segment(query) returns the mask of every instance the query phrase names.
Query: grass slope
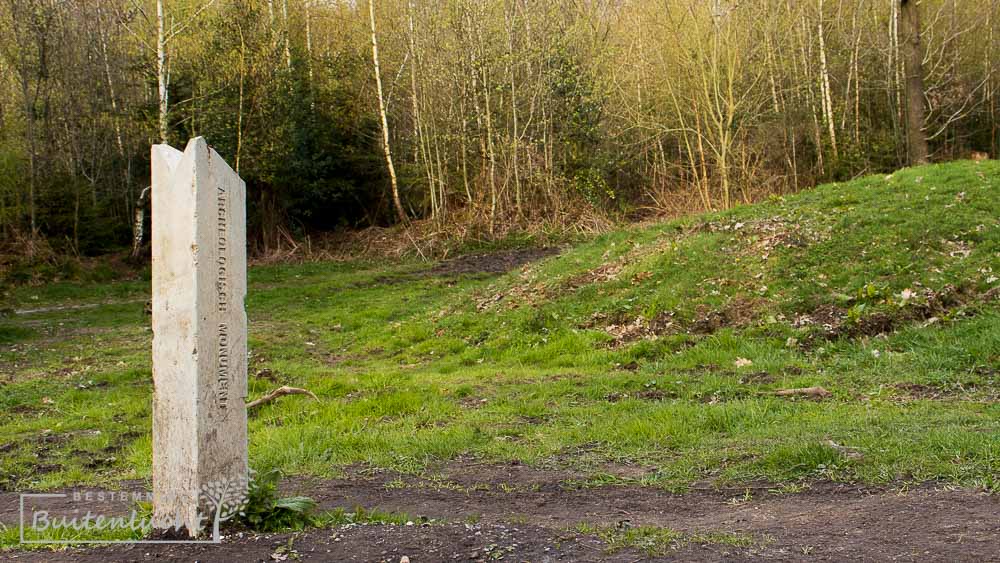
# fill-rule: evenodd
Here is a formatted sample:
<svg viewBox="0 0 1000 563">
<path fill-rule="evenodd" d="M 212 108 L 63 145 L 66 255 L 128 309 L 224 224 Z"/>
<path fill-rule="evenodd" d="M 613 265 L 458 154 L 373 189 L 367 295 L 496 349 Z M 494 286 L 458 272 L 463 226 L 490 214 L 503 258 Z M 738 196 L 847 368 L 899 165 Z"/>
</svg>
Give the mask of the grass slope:
<svg viewBox="0 0 1000 563">
<path fill-rule="evenodd" d="M 678 489 L 703 480 L 720 485 L 765 480 L 794 488 L 803 480 L 828 479 L 875 483 L 941 481 L 996 490 L 1000 471 L 1000 305 L 1000 164 L 963 162 L 911 169 L 834 185 L 758 205 L 600 236 L 505 274 L 458 274 L 446 265 L 353 263 L 256 268 L 251 271 L 249 300 L 252 398 L 282 383 L 312 389 L 321 401 L 289 396 L 250 417 L 251 459 L 255 466 L 313 475 L 335 475 L 350 463 L 422 472 L 459 457 L 575 469 L 590 483 L 631 481 Z M 11 296 L 23 309 L 105 302 L 97 307 L 36 312 L 9 318 L 0 324 L 3 391 L 0 397 L 0 489 L 22 490 L 150 476 L 150 374 L 148 317 L 142 315 L 145 283 L 62 285 L 17 289 Z M 821 401 L 777 397 L 774 390 L 822 385 L 834 395 Z"/>
</svg>

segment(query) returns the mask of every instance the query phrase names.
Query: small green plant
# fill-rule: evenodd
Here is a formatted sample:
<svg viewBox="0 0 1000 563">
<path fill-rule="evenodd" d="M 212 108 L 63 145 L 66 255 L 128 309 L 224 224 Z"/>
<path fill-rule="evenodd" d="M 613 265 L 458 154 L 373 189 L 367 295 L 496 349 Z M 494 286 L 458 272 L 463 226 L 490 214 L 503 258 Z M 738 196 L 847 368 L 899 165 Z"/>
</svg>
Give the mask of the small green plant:
<svg viewBox="0 0 1000 563">
<path fill-rule="evenodd" d="M 867 309 L 868 309 L 868 305 L 864 303 L 858 303 L 849 309 L 847 314 L 847 318 L 850 323 L 855 324 L 859 323 L 864 316 Z"/>
<path fill-rule="evenodd" d="M 883 297 L 885 292 L 883 288 L 873 283 L 867 283 L 856 291 L 856 300 L 859 302 L 871 302 Z"/>
<path fill-rule="evenodd" d="M 267 472 L 256 474 L 248 492 L 248 501 L 238 521 L 256 531 L 299 530 L 317 524 L 313 511 L 317 505 L 315 500 L 306 496 L 278 497 L 278 484 L 283 473 L 275 469 Z"/>
</svg>

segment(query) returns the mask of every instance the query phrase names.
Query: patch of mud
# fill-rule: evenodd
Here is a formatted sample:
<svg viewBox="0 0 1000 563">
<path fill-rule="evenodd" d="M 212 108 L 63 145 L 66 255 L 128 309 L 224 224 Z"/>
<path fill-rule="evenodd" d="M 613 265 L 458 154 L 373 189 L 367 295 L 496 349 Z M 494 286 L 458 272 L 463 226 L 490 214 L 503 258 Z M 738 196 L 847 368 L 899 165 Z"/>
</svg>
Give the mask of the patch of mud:
<svg viewBox="0 0 1000 563">
<path fill-rule="evenodd" d="M 988 561 L 1000 553 L 1000 498 L 980 492 L 922 486 L 902 491 L 826 482 L 800 485 L 797 493 L 766 484 L 726 489 L 700 488 L 681 494 L 640 486 L 569 487 L 568 483 L 581 477 L 577 471 L 536 469 L 513 463 L 497 465 L 462 460 L 446 465 L 438 474 L 422 477 L 380 471 L 350 470 L 346 479 L 302 479 L 286 482 L 282 492 L 306 494 L 318 500 L 321 508 L 353 511 L 356 507 L 408 515 L 414 525 L 357 525 L 293 534 L 232 534 L 219 546 L 165 545 L 119 546 L 52 552 L 5 552 L 6 560 L 91 562 L 161 560 L 270 561 L 273 554 L 296 552 L 287 560 L 326 561 L 398 561 L 405 555 L 412 561 L 630 561 L 651 560 L 722 561 L 755 559 L 839 561 L 850 560 L 882 561 L 893 560 Z M 618 530 L 648 526 L 666 528 L 682 534 L 740 534 L 752 538 L 752 545 L 737 547 L 721 544 L 668 546 L 660 556 L 627 550 L 611 553 L 600 538 L 575 531 L 582 522 L 593 528 Z M 9 525 L 17 518 L 17 493 L 3 493 L 0 521 Z M 600 472 L 639 480 L 650 472 L 648 467 L 597 467 Z"/>
<path fill-rule="evenodd" d="M 18 404 L 13 406 L 6 409 L 6 413 L 10 415 L 32 415 L 44 410 L 39 407 L 25 404 Z"/>
<path fill-rule="evenodd" d="M 709 335 L 725 328 L 741 329 L 753 325 L 756 321 L 759 313 L 767 304 L 765 299 L 736 296 L 720 309 L 714 309 L 706 305 L 699 305 L 693 320 L 684 321 L 676 317 L 673 311 L 662 311 L 650 320 L 640 316 L 610 315 L 602 312 L 594 313 L 588 321 L 578 326 L 583 329 L 601 328 L 612 337 L 610 348 L 615 349 L 640 340 L 651 340 L 664 336 L 679 334 Z"/>
<path fill-rule="evenodd" d="M 760 371 L 756 372 L 746 373 L 740 374 L 739 383 L 744 384 L 768 384 L 773 383 L 777 380 L 773 375 L 765 371 Z"/>
<path fill-rule="evenodd" d="M 13 310 L 13 315 L 30 315 L 54 312 L 74 311 L 90 309 L 108 306 L 147 303 L 147 299 L 133 299 L 129 300 L 107 301 L 101 303 L 79 304 L 66 305 L 31 308 L 17 309 Z"/>
<path fill-rule="evenodd" d="M 375 506 L 433 518 L 473 517 L 484 523 L 517 521 L 557 529 L 568 529 L 582 522 L 599 526 L 618 526 L 625 520 L 632 526 L 660 526 L 683 532 L 737 532 L 774 540 L 740 552 L 740 557 L 795 558 L 810 555 L 812 559 L 836 561 L 852 558 L 882 560 L 932 553 L 944 560 L 973 559 L 978 556 L 993 557 L 1000 548 L 1000 523 L 994 518 L 1000 508 L 1000 498 L 968 491 L 940 491 L 925 487 L 905 493 L 838 484 L 820 483 L 799 494 L 776 494 L 761 486 L 747 499 L 744 489 L 699 491 L 675 495 L 662 490 L 631 486 L 568 489 L 561 483 L 568 473 L 535 470 L 518 466 L 450 468 L 436 486 L 385 489 L 376 478 L 369 489 L 351 481 L 335 486 L 328 482 L 312 492 L 323 504 Z M 711 561 L 727 559 L 717 551 L 709 552 Z"/>
<path fill-rule="evenodd" d="M 574 276 L 563 282 L 562 287 L 568 291 L 573 291 L 587 285 L 598 283 L 605 283 L 617 280 L 622 270 L 624 269 L 628 262 L 620 259 L 616 261 L 604 264 L 581 274 Z"/>
<path fill-rule="evenodd" d="M 877 304 L 887 308 L 852 319 L 846 308 L 831 304 L 823 305 L 810 312 L 797 315 L 792 322 L 792 327 L 815 329 L 809 339 L 826 339 L 871 337 L 890 333 L 909 323 L 922 323 L 927 326 L 940 322 L 944 318 L 951 319 L 976 315 L 977 307 L 997 299 L 998 293 L 994 290 L 979 293 L 969 286 L 958 287 L 949 284 L 938 290 L 927 288 L 911 291 L 911 296 L 903 300 L 896 296 L 884 298 Z"/>
<path fill-rule="evenodd" d="M 690 332 L 697 334 L 712 334 L 723 328 L 732 328 L 736 329 L 748 327 L 756 320 L 757 314 L 766 304 L 765 300 L 758 298 L 750 298 L 743 296 L 736 296 L 720 309 L 712 309 L 705 305 L 700 305 L 697 309 L 696 317 L 689 327 Z"/>
<path fill-rule="evenodd" d="M 632 481 L 638 481 L 656 474 L 657 468 L 628 463 L 610 462 L 599 465 L 599 471 L 623 480 Z"/>
<path fill-rule="evenodd" d="M 898 383 L 891 386 L 898 395 L 906 398 L 917 399 L 940 399 L 947 396 L 942 390 L 936 387 L 928 385 L 912 383 Z"/>
<path fill-rule="evenodd" d="M 412 562 L 474 561 L 478 562 L 501 561 L 631 562 L 649 560 L 633 549 L 609 553 L 605 544 L 595 536 L 527 524 L 428 523 L 406 526 L 378 524 L 349 525 L 332 530 L 313 530 L 291 534 L 246 534 L 241 537 L 227 537 L 221 545 L 153 545 L 119 546 L 90 549 L 73 549 L 62 552 L 13 553 L 10 560 L 44 562 L 69 561 L 87 563 L 166 561 L 210 561 L 214 563 L 240 563 L 286 561 L 399 563 L 405 557 Z M 702 561 L 716 560 L 728 551 L 692 546 L 675 552 L 689 560 Z"/>
<path fill-rule="evenodd" d="M 798 328 L 811 327 L 819 331 L 828 335 L 834 335 L 847 319 L 847 311 L 840 307 L 833 305 L 821 305 L 812 311 L 797 315 L 792 322 L 793 327 Z"/>
<path fill-rule="evenodd" d="M 588 329 L 600 328 L 613 337 L 609 347 L 615 349 L 639 340 L 647 339 L 653 339 L 666 335 L 681 332 L 681 327 L 674 322 L 674 312 L 661 312 L 652 319 L 648 319 L 640 316 L 632 318 L 622 314 L 609 315 L 606 313 L 598 312 L 593 314 L 589 320 L 578 327 Z"/>
<path fill-rule="evenodd" d="M 616 403 L 624 400 L 631 399 L 646 401 L 657 402 L 677 397 L 676 393 L 666 392 L 656 389 L 648 389 L 634 392 L 614 392 L 607 395 L 604 398 L 607 402 Z"/>
<path fill-rule="evenodd" d="M 467 255 L 444 261 L 427 271 L 428 275 L 437 276 L 456 276 L 474 274 L 502 274 L 518 268 L 526 264 L 559 254 L 560 249 L 555 247 L 525 249 Z"/>
<path fill-rule="evenodd" d="M 997 381 L 991 377 L 982 385 L 972 382 L 956 382 L 950 385 L 934 385 L 904 382 L 894 384 L 891 387 L 896 398 L 906 400 L 969 400 L 973 397 L 979 395 L 988 400 L 997 400 L 1000 396 L 1000 388 Z"/>
<path fill-rule="evenodd" d="M 523 273 L 518 283 L 508 290 L 492 294 L 479 299 L 477 306 L 479 311 L 494 310 L 503 307 L 514 309 L 527 305 L 531 305 L 553 299 L 592 284 L 606 283 L 618 280 L 621 273 L 628 265 L 635 264 L 648 256 L 666 251 L 673 243 L 675 236 L 665 236 L 645 245 L 636 244 L 627 240 L 623 244 L 630 247 L 624 254 L 614 259 L 610 258 L 611 250 L 606 251 L 602 263 L 591 269 L 564 279 L 553 281 L 548 280 L 540 281 L 533 272 L 527 271 Z M 651 272 L 638 272 L 632 279 L 633 283 L 638 284 L 652 276 Z"/>
<path fill-rule="evenodd" d="M 466 255 L 442 261 L 428 269 L 403 274 L 375 276 L 371 281 L 354 283 L 348 286 L 354 288 L 365 288 L 388 285 L 395 285 L 430 278 L 443 278 L 448 285 L 453 285 L 453 279 L 464 276 L 487 277 L 503 274 L 531 263 L 560 253 L 561 249 L 557 247 L 542 247 Z"/>
</svg>

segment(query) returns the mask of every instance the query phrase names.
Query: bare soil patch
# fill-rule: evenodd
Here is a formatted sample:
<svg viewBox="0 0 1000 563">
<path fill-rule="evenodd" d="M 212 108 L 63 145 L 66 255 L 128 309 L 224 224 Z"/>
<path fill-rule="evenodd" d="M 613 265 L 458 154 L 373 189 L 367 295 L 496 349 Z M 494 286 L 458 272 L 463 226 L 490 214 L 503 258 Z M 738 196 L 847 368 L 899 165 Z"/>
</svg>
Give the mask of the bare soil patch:
<svg viewBox="0 0 1000 563">
<path fill-rule="evenodd" d="M 674 312 L 661 312 L 651 319 L 647 319 L 641 316 L 633 318 L 621 313 L 611 315 L 599 312 L 593 314 L 589 320 L 578 326 L 585 329 L 601 328 L 613 338 L 608 344 L 610 348 L 617 349 L 636 341 L 644 339 L 654 339 L 659 337 L 682 332 L 682 328 L 674 322 Z"/>
<path fill-rule="evenodd" d="M 6 552 L 7 560 L 42 561 L 269 561 L 290 543 L 300 561 L 398 561 L 404 554 L 412 561 L 629 561 L 652 560 L 720 561 L 763 559 L 783 561 L 812 560 L 992 561 L 1000 554 L 1000 498 L 985 493 L 926 485 L 904 491 L 834 483 L 813 483 L 802 492 L 783 494 L 769 484 L 727 489 L 701 488 L 682 494 L 635 486 L 577 487 L 567 484 L 577 473 L 565 470 L 539 470 L 517 464 L 495 465 L 464 462 L 447 465 L 437 474 L 420 477 L 355 469 L 347 478 L 331 480 L 295 480 L 285 484 L 288 489 L 314 496 L 324 509 L 361 507 L 408 514 L 415 525 L 358 525 L 293 534 L 233 535 L 220 546 L 151 545 L 102 547 L 55 552 Z M 683 543 L 654 554 L 627 549 L 610 554 L 600 537 L 575 531 L 580 523 L 610 529 L 646 526 L 664 527 L 685 534 L 745 534 L 753 538 L 753 546 Z M 9 526 L 16 517 L 16 493 L 3 493 L 0 520 Z"/>
<path fill-rule="evenodd" d="M 444 261 L 429 270 L 427 274 L 437 276 L 455 276 L 471 274 L 500 274 L 508 272 L 527 264 L 558 254 L 560 250 L 555 247 L 544 247 L 513 250 L 488 253 L 467 255 Z"/>
<path fill-rule="evenodd" d="M 697 307 L 694 319 L 685 321 L 678 318 L 673 311 L 662 311 L 650 319 L 640 316 L 633 317 L 623 313 L 609 314 L 601 312 L 594 313 L 586 322 L 580 324 L 578 328 L 587 329 L 600 328 L 613 338 L 608 345 L 614 350 L 643 339 L 653 339 L 675 334 L 710 335 L 724 328 L 742 329 L 751 326 L 755 321 L 759 312 L 767 305 L 764 299 L 736 296 L 723 307 L 716 309 L 703 304 Z"/>
<path fill-rule="evenodd" d="M 530 248 L 466 255 L 442 261 L 429 269 L 397 275 L 378 276 L 369 282 L 358 283 L 351 287 L 372 287 L 382 285 L 393 285 L 431 278 L 442 278 L 446 280 L 464 276 L 487 277 L 503 274 L 533 262 L 558 254 L 561 250 L 557 247 L 543 247 L 541 248 Z"/>
<path fill-rule="evenodd" d="M 715 310 L 703 305 L 698 307 L 695 319 L 691 325 L 690 331 L 696 334 L 712 334 L 723 328 L 744 328 L 751 325 L 756 318 L 757 312 L 766 305 L 766 301 L 759 298 L 749 298 L 745 296 L 736 296 L 721 309 Z"/>
<path fill-rule="evenodd" d="M 889 333 L 908 323 L 922 323 L 926 325 L 937 323 L 943 318 L 956 318 L 964 316 L 974 316 L 982 305 L 996 300 L 998 296 L 996 289 L 980 292 L 969 286 L 946 285 L 939 290 L 924 288 L 914 292 L 912 299 L 895 303 L 895 309 L 890 311 L 879 311 L 851 320 L 846 308 L 831 304 L 818 306 L 815 310 L 798 315 L 793 322 L 794 327 L 812 327 L 816 329 L 811 339 L 835 340 L 842 337 L 851 338 L 871 337 Z"/>
<path fill-rule="evenodd" d="M 957 382 L 947 386 L 905 382 L 893 384 L 892 388 L 896 397 L 903 400 L 970 400 L 970 396 L 979 395 L 985 400 L 996 400 L 1000 395 L 1000 387 L 996 384 L 1000 383 L 991 377 L 985 384 L 981 385 L 970 382 Z"/>
<path fill-rule="evenodd" d="M 182 562 L 201 561 L 243 563 L 283 561 L 350 562 L 399 562 L 404 555 L 413 563 L 433 561 L 511 561 L 632 562 L 645 559 L 642 554 L 631 550 L 611 554 L 606 552 L 604 543 L 597 537 L 559 531 L 535 525 L 518 524 L 514 525 L 448 523 L 422 526 L 376 525 L 361 525 L 332 530 L 313 530 L 296 534 L 274 534 L 228 538 L 220 545 L 139 545 L 89 549 L 72 549 L 61 552 L 43 552 L 7 554 L 11 561 L 103 563 L 117 562 L 173 561 Z M 710 561 L 720 559 L 713 548 L 696 546 L 684 550 L 695 560 Z"/>
</svg>

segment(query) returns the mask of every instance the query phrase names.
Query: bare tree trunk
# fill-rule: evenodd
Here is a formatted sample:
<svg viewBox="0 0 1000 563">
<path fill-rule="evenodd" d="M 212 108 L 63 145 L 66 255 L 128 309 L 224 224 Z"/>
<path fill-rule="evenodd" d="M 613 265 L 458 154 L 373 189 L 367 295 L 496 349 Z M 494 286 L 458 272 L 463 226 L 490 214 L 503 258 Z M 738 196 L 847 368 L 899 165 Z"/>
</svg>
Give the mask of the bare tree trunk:
<svg viewBox="0 0 1000 563">
<path fill-rule="evenodd" d="M 430 152 L 424 132 L 424 126 L 421 119 L 417 80 L 418 65 L 415 38 L 415 28 L 413 15 L 414 5 L 412 0 L 408 2 L 408 44 L 410 63 L 411 102 L 412 110 L 414 143 L 413 148 L 413 160 L 415 166 L 419 166 L 422 159 L 424 166 L 424 172 L 427 177 L 431 208 L 431 216 L 436 218 L 439 208 L 439 204 L 436 189 L 436 181 L 430 157 Z"/>
<path fill-rule="evenodd" d="M 805 89 L 806 100 L 808 104 L 812 118 L 813 124 L 813 136 L 816 147 L 816 166 L 820 175 L 825 175 L 825 167 L 822 137 L 822 131 L 815 101 L 810 63 L 811 57 L 811 43 L 806 22 L 803 20 L 801 28 L 800 55 L 802 63 L 803 72 L 807 86 Z"/>
<path fill-rule="evenodd" d="M 515 185 L 515 202 L 517 215 L 522 216 L 522 191 L 518 161 L 518 143 L 520 135 L 517 108 L 517 92 L 515 75 L 514 36 L 514 27 L 516 23 L 516 2 L 512 9 L 511 18 L 508 33 L 508 50 L 510 59 L 508 64 L 510 81 L 511 97 L 512 126 L 513 128 L 511 140 L 512 166 Z"/>
<path fill-rule="evenodd" d="M 314 80 L 313 59 L 313 48 L 311 18 L 311 0 L 307 0 L 304 4 L 305 31 L 306 45 L 306 59 L 309 82 L 310 109 L 315 110 Z"/>
<path fill-rule="evenodd" d="M 701 124 L 703 119 L 695 106 L 696 127 L 698 151 L 700 158 L 700 176 L 699 183 L 703 194 L 703 198 L 706 203 L 706 211 L 712 211 L 711 186 L 708 174 L 707 157 L 703 141 L 704 137 Z"/>
<path fill-rule="evenodd" d="M 844 111 L 841 117 L 841 129 L 846 130 L 848 125 L 847 121 L 849 113 L 853 113 L 853 138 L 855 147 L 860 146 L 860 124 L 859 120 L 861 79 L 859 71 L 860 45 L 861 35 L 858 20 L 860 6 L 855 6 L 852 14 L 851 25 L 851 38 L 852 46 L 849 61 L 848 77 L 844 97 Z M 852 102 L 852 86 L 854 90 L 854 96 Z"/>
<path fill-rule="evenodd" d="M 496 155 L 494 147 L 494 139 L 491 112 L 490 90 L 488 78 L 484 67 L 482 76 L 485 105 L 486 140 L 489 160 L 489 175 L 491 206 L 490 207 L 490 220 L 489 229 L 491 234 L 493 234 L 498 203 L 498 197 L 496 187 Z"/>
<path fill-rule="evenodd" d="M 124 159 L 125 155 L 123 141 L 120 119 L 119 120 L 117 98 L 112 78 L 107 46 L 107 32 L 101 8 L 98 5 L 98 12 L 100 19 L 99 23 L 100 27 L 99 35 L 101 47 L 102 60 L 105 72 L 105 78 L 108 86 L 109 94 L 109 99 L 112 109 L 113 116 L 112 119 L 116 136 L 116 142 L 120 156 Z"/>
<path fill-rule="evenodd" d="M 541 105 L 542 121 L 541 125 L 542 129 L 542 135 L 541 144 L 543 161 L 542 165 L 545 173 L 546 196 L 548 200 L 552 200 L 551 191 L 553 182 L 552 179 L 552 168 L 551 139 L 549 117 L 547 110 L 547 103 L 543 102 Z"/>
<path fill-rule="evenodd" d="M 899 3 L 894 0 L 890 1 L 890 40 L 888 69 L 889 75 L 889 87 L 888 91 L 890 105 L 894 108 L 896 115 L 892 121 L 895 137 L 898 141 L 901 137 L 905 143 L 905 138 L 901 132 L 901 124 L 903 120 L 903 111 L 901 94 L 902 84 L 899 38 Z"/>
<path fill-rule="evenodd" d="M 168 143 L 168 92 L 169 80 L 166 49 L 167 40 L 165 26 L 163 0 L 157 0 L 157 70 L 159 101 L 158 107 L 159 111 L 158 118 L 160 141 L 163 145 Z"/>
<path fill-rule="evenodd" d="M 855 78 L 854 117 L 854 139 L 856 147 L 860 147 L 860 104 L 861 92 L 860 59 L 861 32 L 857 25 L 857 12 L 855 12 L 853 23 L 855 29 L 854 46 L 852 55 L 852 71 Z"/>
<path fill-rule="evenodd" d="M 839 158 L 837 140 L 835 128 L 835 120 L 833 107 L 825 41 L 824 22 L 825 17 L 824 10 L 824 1 L 820 0 L 819 7 L 819 18 L 818 31 L 819 49 L 821 72 L 821 98 L 831 144 L 834 161 Z"/>
<path fill-rule="evenodd" d="M 779 101 L 776 82 L 775 78 L 774 49 L 771 43 L 770 36 L 769 34 L 767 37 L 767 44 L 765 49 L 766 55 L 766 63 L 771 92 L 773 108 L 774 113 L 777 115 L 781 113 L 781 108 Z"/>
<path fill-rule="evenodd" d="M 467 128 L 466 98 L 467 94 L 465 85 L 463 82 L 462 95 L 460 99 L 461 129 L 460 151 L 463 183 L 467 198 L 467 203 L 471 206 L 473 199 L 471 192 L 468 173 Z"/>
<path fill-rule="evenodd" d="M 434 150 L 437 169 L 438 194 L 439 210 L 439 216 L 444 217 L 447 212 L 447 206 L 445 169 L 442 163 L 439 141 L 441 137 L 436 128 L 432 128 L 432 136 L 434 144 Z"/>
<path fill-rule="evenodd" d="M 799 187 L 798 164 L 797 157 L 797 143 L 796 136 L 793 131 L 791 138 L 791 165 L 793 176 L 793 189 L 797 190 Z"/>
<path fill-rule="evenodd" d="M 393 204 L 398 220 L 402 223 L 406 223 L 407 219 L 400 198 L 396 173 L 392 158 L 389 140 L 389 134 L 379 62 L 374 5 L 374 0 L 369 0 L 369 10 L 372 47 L 372 55 L 375 75 L 380 116 L 383 148 L 387 167 L 390 176 Z"/>
<path fill-rule="evenodd" d="M 990 151 L 992 158 L 1000 158 L 998 154 L 998 144 L 1000 140 L 998 133 L 997 108 L 994 52 L 996 47 L 996 13 L 998 4 L 996 0 L 992 0 L 988 14 L 988 26 L 989 41 L 985 50 L 987 87 L 986 96 L 990 117 Z"/>
<path fill-rule="evenodd" d="M 116 145 L 119 155 L 123 162 L 126 160 L 116 94 L 111 73 L 110 63 L 108 55 L 106 29 L 102 11 L 98 6 L 99 26 L 99 35 L 104 73 L 108 88 L 108 93 L 112 111 L 112 121 L 115 132 L 116 141 Z M 96 209 L 98 202 L 97 188 L 95 183 L 92 193 L 92 205 Z M 126 174 L 123 179 L 126 193 L 130 188 L 130 177 Z"/>
<path fill-rule="evenodd" d="M 80 240 L 79 235 L 80 219 L 81 197 L 81 191 L 79 183 L 75 183 L 74 192 L 75 199 L 74 206 L 73 240 L 73 245 L 74 251 L 78 257 L 80 253 Z"/>
<path fill-rule="evenodd" d="M 147 186 L 141 193 L 134 209 L 133 230 L 133 244 L 131 254 L 132 259 L 138 258 L 143 244 L 144 232 L 144 225 L 145 203 L 149 193 L 151 186 Z"/>
<path fill-rule="evenodd" d="M 484 99 L 484 106 L 480 108 L 477 100 L 476 104 L 477 118 L 481 127 L 485 124 L 485 131 L 481 143 L 481 149 L 488 160 L 488 177 L 490 196 L 489 230 L 492 235 L 494 231 L 498 199 L 496 188 L 496 154 L 494 146 L 494 139 L 489 81 L 485 62 L 479 70 L 475 47 L 472 51 L 472 63 L 474 75 L 481 70 L 479 77 L 482 81 L 482 91 Z M 483 39 L 481 34 L 477 29 L 478 48 L 483 47 Z M 478 100 L 478 92 L 474 92 L 474 99 Z M 476 80 L 474 76 L 473 83 L 474 90 L 476 86 Z M 482 120 L 479 119 L 480 111 L 482 115 Z"/>
<path fill-rule="evenodd" d="M 0 240 L 7 240 L 10 224 L 9 226 L 7 207 L 7 195 L 3 189 L 0 193 Z M 4 102 L 0 102 L 0 130 L 5 130 L 6 122 L 4 118 L 5 112 Z M 0 75 L 7 75 L 8 70 L 5 66 L 5 61 L 4 57 L 0 56 Z"/>
<path fill-rule="evenodd" d="M 923 129 L 925 118 L 923 58 L 924 52 L 921 40 L 921 29 L 918 4 L 916 0 L 901 0 L 901 19 L 905 27 L 906 37 L 905 43 L 907 115 L 906 128 L 909 164 L 916 165 L 928 162 L 928 143 Z"/>
<path fill-rule="evenodd" d="M 476 127 L 479 144 L 480 158 L 480 170 L 479 177 L 481 178 L 486 172 L 486 160 L 487 150 L 486 145 L 483 114 L 479 100 L 478 71 L 475 56 L 473 53 L 471 66 L 472 80 L 472 97 L 476 119 Z"/>
<path fill-rule="evenodd" d="M 241 43 L 240 50 L 239 89 L 237 120 L 237 138 L 234 165 L 235 172 L 239 175 L 243 140 L 244 103 L 245 91 L 246 63 L 245 57 L 246 49 L 246 43 L 242 28 L 243 27 L 239 27 L 240 37 Z"/>
<path fill-rule="evenodd" d="M 422 144 L 420 134 L 419 105 L 418 100 L 416 75 L 417 69 L 415 50 L 415 28 L 413 18 L 413 12 L 414 8 L 412 0 L 407 2 L 408 10 L 408 56 L 411 62 L 410 67 L 410 94 L 412 121 L 412 135 L 413 139 L 412 148 L 413 153 L 412 158 L 415 167 L 420 165 L 420 152 L 422 148 Z"/>
<path fill-rule="evenodd" d="M 518 161 L 518 151 L 519 131 L 516 96 L 516 88 L 514 70 L 514 65 L 511 63 L 510 74 L 512 123 L 513 129 L 511 144 L 513 173 L 515 182 L 515 203 L 518 216 L 522 215 L 522 191 Z"/>
<path fill-rule="evenodd" d="M 26 117 L 26 132 L 28 137 L 29 167 L 29 190 L 28 197 L 30 228 L 32 239 L 37 234 L 36 211 L 36 204 L 35 200 L 37 169 L 36 158 L 36 113 L 33 99 L 30 93 L 27 76 L 25 74 L 22 78 L 22 93 L 24 98 Z M 29 256 L 34 246 L 29 247 Z"/>
<path fill-rule="evenodd" d="M 288 11 L 288 0 L 283 0 L 282 6 L 283 28 L 283 44 L 285 60 L 287 69 L 291 70 L 292 63 L 290 47 L 290 29 Z"/>
</svg>

